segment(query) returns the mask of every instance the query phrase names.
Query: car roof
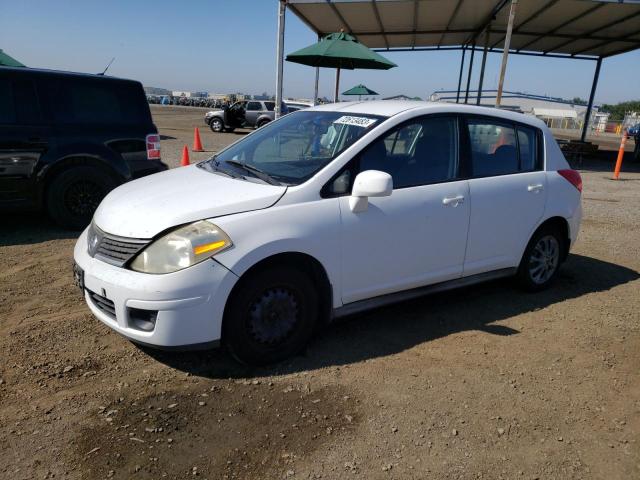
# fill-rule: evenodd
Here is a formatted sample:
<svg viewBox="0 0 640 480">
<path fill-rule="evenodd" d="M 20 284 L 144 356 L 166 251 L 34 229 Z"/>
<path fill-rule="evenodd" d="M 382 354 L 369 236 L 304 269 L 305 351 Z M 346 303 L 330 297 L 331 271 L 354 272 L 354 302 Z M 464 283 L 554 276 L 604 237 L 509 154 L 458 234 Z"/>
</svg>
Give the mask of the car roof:
<svg viewBox="0 0 640 480">
<path fill-rule="evenodd" d="M 444 102 L 437 102 L 402 100 L 374 100 L 376 101 L 344 102 L 327 104 L 311 107 L 306 111 L 334 111 L 355 114 L 362 114 L 379 115 L 387 117 L 392 117 L 408 110 L 414 110 L 416 115 L 432 113 L 441 113 L 446 112 L 471 114 L 495 117 L 510 121 L 525 123 L 539 128 L 544 126 L 544 122 L 533 116 L 501 109 L 495 108 Z"/>
<path fill-rule="evenodd" d="M 26 67 L 10 67 L 0 66 L 0 72 L 15 73 L 21 75 L 57 76 L 67 76 L 83 78 L 102 79 L 109 81 L 133 82 L 140 83 L 136 80 L 122 78 L 99 74 L 64 71 L 45 69 Z"/>
</svg>

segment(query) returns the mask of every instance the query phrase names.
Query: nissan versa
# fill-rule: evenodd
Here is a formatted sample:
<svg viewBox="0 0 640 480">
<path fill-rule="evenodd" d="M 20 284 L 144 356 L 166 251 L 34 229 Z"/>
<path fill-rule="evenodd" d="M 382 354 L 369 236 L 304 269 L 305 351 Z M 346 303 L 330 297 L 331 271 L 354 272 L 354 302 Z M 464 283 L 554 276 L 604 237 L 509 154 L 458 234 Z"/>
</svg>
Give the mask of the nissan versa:
<svg viewBox="0 0 640 480">
<path fill-rule="evenodd" d="M 419 102 L 370 101 L 327 105 L 293 113 L 262 127 L 204 162 L 129 182 L 108 193 L 75 246 L 75 277 L 94 316 L 134 342 L 160 347 L 201 347 L 222 342 L 241 362 L 256 364 L 278 361 L 302 349 L 316 328 L 333 318 L 418 295 L 499 277 L 515 276 L 526 290 L 537 291 L 551 285 L 577 236 L 581 218 L 581 177 L 568 165 L 546 125 L 533 117 L 489 108 Z"/>
</svg>

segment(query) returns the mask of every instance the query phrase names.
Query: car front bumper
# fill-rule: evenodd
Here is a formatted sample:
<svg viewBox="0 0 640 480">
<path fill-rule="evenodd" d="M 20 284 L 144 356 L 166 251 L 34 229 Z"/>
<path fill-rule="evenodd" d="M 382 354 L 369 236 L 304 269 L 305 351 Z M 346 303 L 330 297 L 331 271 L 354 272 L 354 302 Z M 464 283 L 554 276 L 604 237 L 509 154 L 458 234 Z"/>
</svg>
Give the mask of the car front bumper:
<svg viewBox="0 0 640 480">
<path fill-rule="evenodd" d="M 89 256 L 85 230 L 78 239 L 74 251 L 74 260 L 83 273 L 83 295 L 92 313 L 103 323 L 134 342 L 162 348 L 180 348 L 212 345 L 220 340 L 223 315 L 226 301 L 237 280 L 237 276 L 214 260 L 209 260 L 177 272 L 159 275 L 141 273 L 108 264 Z M 137 319 L 141 313 L 154 320 L 143 329 Z"/>
</svg>

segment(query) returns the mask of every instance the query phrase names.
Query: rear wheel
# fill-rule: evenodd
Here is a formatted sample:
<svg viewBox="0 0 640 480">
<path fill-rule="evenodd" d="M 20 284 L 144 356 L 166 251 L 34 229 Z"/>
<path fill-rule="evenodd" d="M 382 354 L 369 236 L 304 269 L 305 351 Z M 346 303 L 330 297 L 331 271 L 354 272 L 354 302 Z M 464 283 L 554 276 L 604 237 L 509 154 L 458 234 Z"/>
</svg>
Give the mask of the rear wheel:
<svg viewBox="0 0 640 480">
<path fill-rule="evenodd" d="M 97 168 L 88 166 L 76 166 L 63 171 L 54 178 L 47 188 L 45 199 L 47 212 L 54 221 L 64 227 L 72 229 L 80 229 L 85 227 L 90 221 L 99 204 L 109 191 L 117 186 L 117 182 L 107 173 Z"/>
<path fill-rule="evenodd" d="M 264 119 L 259 122 L 258 123 L 256 126 L 258 128 L 260 128 L 269 123 L 269 120 Z"/>
<path fill-rule="evenodd" d="M 301 350 L 311 337 L 318 318 L 319 300 L 313 283 L 309 276 L 294 267 L 280 266 L 257 271 L 241 281 L 230 298 L 225 316 L 223 328 L 223 340 L 230 353 L 242 363 L 258 365 L 276 362 L 293 355 Z"/>
<path fill-rule="evenodd" d="M 215 117 L 211 119 L 209 124 L 210 128 L 213 132 L 219 133 L 223 131 L 224 129 L 224 125 L 222 119 L 218 118 L 219 117 Z"/>
<path fill-rule="evenodd" d="M 520 283 L 523 288 L 529 291 L 539 291 L 544 289 L 553 283 L 557 275 L 563 256 L 564 243 L 565 241 L 556 229 L 549 227 L 543 227 L 536 232 L 531 239 L 526 249 L 518 269 L 517 275 Z"/>
</svg>

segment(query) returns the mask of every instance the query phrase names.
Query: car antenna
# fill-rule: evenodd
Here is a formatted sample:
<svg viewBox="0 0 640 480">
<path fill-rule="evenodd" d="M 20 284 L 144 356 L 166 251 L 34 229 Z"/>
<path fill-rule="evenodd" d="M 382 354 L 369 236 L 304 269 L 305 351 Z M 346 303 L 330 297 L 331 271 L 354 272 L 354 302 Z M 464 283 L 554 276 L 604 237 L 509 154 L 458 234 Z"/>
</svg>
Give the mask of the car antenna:
<svg viewBox="0 0 640 480">
<path fill-rule="evenodd" d="M 115 57 L 113 57 L 102 72 L 97 74 L 98 75 L 104 75 L 115 59 Z"/>
</svg>

